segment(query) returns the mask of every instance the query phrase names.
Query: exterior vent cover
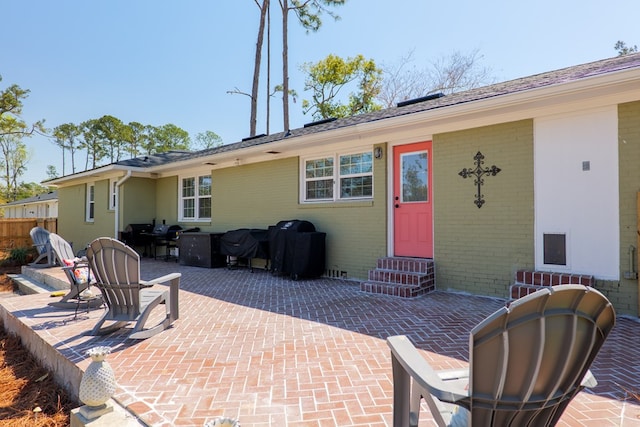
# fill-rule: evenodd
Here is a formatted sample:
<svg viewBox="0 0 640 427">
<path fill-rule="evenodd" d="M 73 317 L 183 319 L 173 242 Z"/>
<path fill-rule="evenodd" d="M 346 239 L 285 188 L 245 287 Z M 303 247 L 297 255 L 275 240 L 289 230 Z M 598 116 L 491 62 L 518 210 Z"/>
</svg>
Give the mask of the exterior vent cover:
<svg viewBox="0 0 640 427">
<path fill-rule="evenodd" d="M 247 137 L 242 139 L 242 142 L 251 140 L 260 138 L 266 136 L 266 134 L 262 133 L 264 134 L 260 134 L 253 136 Z"/>
<path fill-rule="evenodd" d="M 336 120 L 336 119 L 334 116 L 333 118 L 329 118 L 305 124 L 304 125 L 303 127 L 305 128 L 323 124 L 332 122 Z"/>
<path fill-rule="evenodd" d="M 408 100 L 397 103 L 397 107 L 403 107 L 409 105 L 415 104 L 421 102 L 427 101 L 440 98 L 446 96 L 442 93 L 441 92 L 433 94 L 432 94 L 422 97 Z"/>
</svg>

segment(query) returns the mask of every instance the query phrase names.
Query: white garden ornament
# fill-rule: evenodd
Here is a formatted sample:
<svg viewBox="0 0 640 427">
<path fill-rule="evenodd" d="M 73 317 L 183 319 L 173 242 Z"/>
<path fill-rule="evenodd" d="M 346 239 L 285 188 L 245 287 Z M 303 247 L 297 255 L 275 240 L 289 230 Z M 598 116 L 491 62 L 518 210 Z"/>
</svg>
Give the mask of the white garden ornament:
<svg viewBox="0 0 640 427">
<path fill-rule="evenodd" d="M 80 383 L 79 396 L 80 400 L 88 407 L 85 411 L 82 411 L 85 416 L 89 415 L 89 419 L 101 415 L 108 411 L 106 403 L 116 391 L 116 382 L 114 373 L 110 365 L 105 361 L 105 357 L 111 352 L 111 348 L 107 346 L 101 346 L 95 347 L 87 351 L 87 355 L 91 357 L 92 361 L 89 365 L 84 373 Z"/>
<path fill-rule="evenodd" d="M 240 427 L 240 425 L 238 421 L 234 419 L 225 417 L 218 417 L 216 418 L 211 420 L 207 420 L 204 425 L 203 427 Z"/>
</svg>

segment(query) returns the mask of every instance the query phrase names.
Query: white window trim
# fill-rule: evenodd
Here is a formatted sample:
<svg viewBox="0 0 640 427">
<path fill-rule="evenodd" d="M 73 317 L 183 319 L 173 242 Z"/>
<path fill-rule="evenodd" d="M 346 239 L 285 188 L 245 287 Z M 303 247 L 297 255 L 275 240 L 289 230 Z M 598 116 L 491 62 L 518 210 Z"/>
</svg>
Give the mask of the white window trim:
<svg viewBox="0 0 640 427">
<path fill-rule="evenodd" d="M 108 205 L 108 209 L 111 210 L 115 210 L 116 208 L 115 204 L 116 194 L 116 185 L 119 179 L 115 178 L 110 178 L 109 181 L 109 189 L 108 193 L 109 193 Z"/>
<path fill-rule="evenodd" d="M 212 175 L 210 172 L 204 173 L 189 175 L 178 176 L 178 220 L 181 222 L 210 222 L 212 217 L 205 217 L 201 218 L 197 216 L 199 211 L 199 199 L 202 199 L 198 195 L 198 182 L 200 177 L 209 176 L 212 180 Z M 183 213 L 183 179 L 193 178 L 195 182 L 195 191 L 194 198 L 195 202 L 194 211 L 195 217 L 186 217 Z M 213 194 L 208 196 L 211 201 L 211 206 L 213 210 Z M 211 193 L 213 193 L 213 181 L 212 182 L 212 186 Z"/>
<path fill-rule="evenodd" d="M 95 222 L 95 183 L 86 183 L 86 195 L 85 200 L 86 198 L 85 213 L 85 222 Z M 93 217 L 90 217 L 91 210 L 91 206 L 93 206 Z M 93 197 L 91 197 L 92 190 L 93 188 Z"/>
<path fill-rule="evenodd" d="M 375 193 L 374 171 L 375 159 L 373 155 L 373 148 L 369 147 L 363 148 L 361 147 L 356 149 L 352 149 L 348 151 L 336 151 L 306 156 L 300 158 L 299 172 L 300 188 L 299 199 L 301 204 L 333 203 L 334 202 L 345 202 L 365 200 L 372 200 Z M 372 158 L 372 169 L 371 173 L 352 175 L 355 176 L 372 176 L 372 192 L 371 196 L 340 198 L 340 180 L 342 176 L 340 174 L 340 156 L 359 154 L 365 153 L 370 153 Z M 306 195 L 306 161 L 319 159 L 332 157 L 334 161 L 333 168 L 333 198 L 313 199 L 307 200 Z"/>
</svg>

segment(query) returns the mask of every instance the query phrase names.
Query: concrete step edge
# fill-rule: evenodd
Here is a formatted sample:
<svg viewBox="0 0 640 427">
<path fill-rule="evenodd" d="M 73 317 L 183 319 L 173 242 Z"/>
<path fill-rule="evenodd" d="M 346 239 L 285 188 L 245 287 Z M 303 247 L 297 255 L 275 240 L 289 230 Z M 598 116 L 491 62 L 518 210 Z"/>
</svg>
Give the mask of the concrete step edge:
<svg viewBox="0 0 640 427">
<path fill-rule="evenodd" d="M 33 280 L 26 276 L 22 274 L 9 274 L 8 277 L 12 279 L 17 285 L 20 292 L 24 294 L 33 294 L 50 293 L 56 291 L 57 289 L 42 283 Z"/>
</svg>

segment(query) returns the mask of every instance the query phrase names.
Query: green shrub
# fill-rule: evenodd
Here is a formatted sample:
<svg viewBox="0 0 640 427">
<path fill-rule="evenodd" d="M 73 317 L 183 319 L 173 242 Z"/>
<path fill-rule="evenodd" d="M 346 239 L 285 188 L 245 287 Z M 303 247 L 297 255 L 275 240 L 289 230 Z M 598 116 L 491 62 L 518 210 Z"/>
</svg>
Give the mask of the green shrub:
<svg viewBox="0 0 640 427">
<path fill-rule="evenodd" d="M 30 248 L 22 247 L 14 248 L 10 249 L 9 259 L 19 265 L 23 265 L 27 263 L 30 252 Z"/>
</svg>

